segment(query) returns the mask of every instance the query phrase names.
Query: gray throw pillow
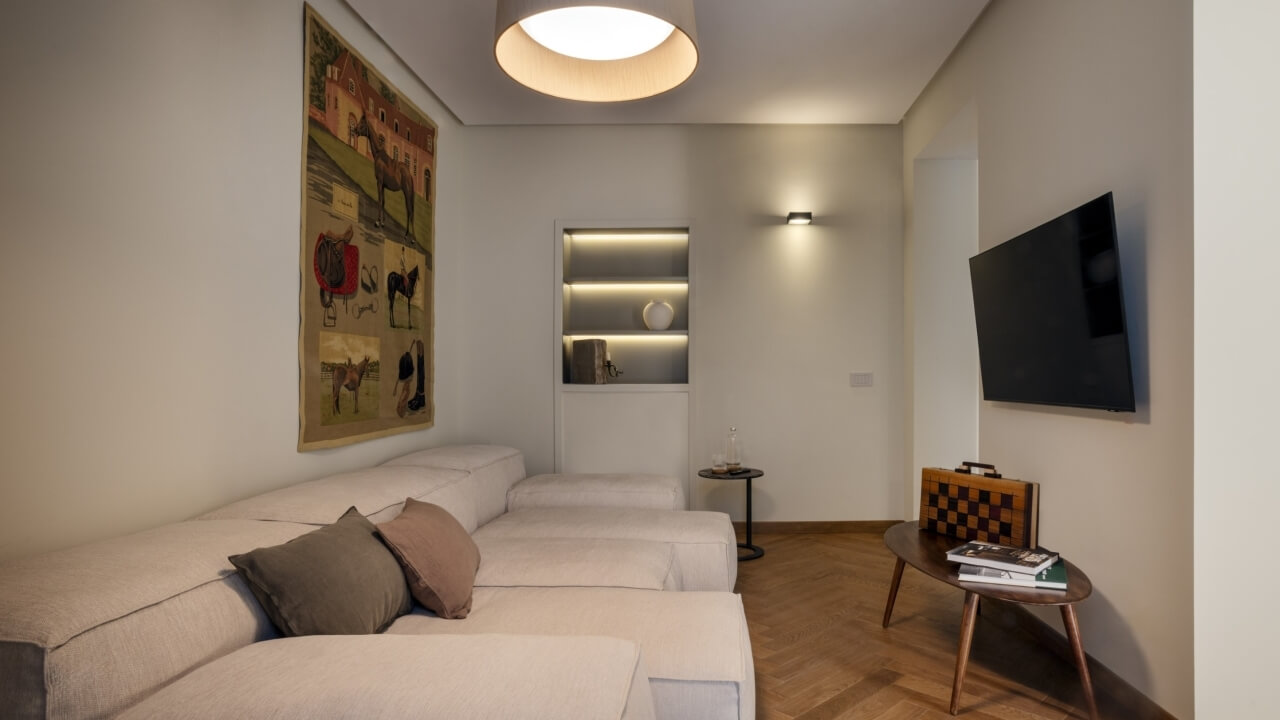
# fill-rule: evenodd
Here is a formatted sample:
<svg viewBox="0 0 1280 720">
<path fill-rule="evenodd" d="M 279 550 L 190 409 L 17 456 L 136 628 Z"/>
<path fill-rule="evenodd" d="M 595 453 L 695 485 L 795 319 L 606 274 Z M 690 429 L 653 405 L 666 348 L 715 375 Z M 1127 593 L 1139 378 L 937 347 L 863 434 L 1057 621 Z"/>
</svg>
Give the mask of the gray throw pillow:
<svg viewBox="0 0 1280 720">
<path fill-rule="evenodd" d="M 303 535 L 281 545 L 258 549 L 228 558 L 244 579 L 270 619 L 285 636 L 328 634 L 367 634 L 380 632 L 412 608 L 412 599 L 398 563 L 376 535 L 376 527 L 353 507 L 333 524 Z"/>
<path fill-rule="evenodd" d="M 425 607 L 443 618 L 458 619 L 467 617 L 471 609 L 474 581 L 480 562 L 480 554 L 477 546 L 465 529 L 448 511 L 436 505 L 408 498 L 401 514 L 389 521 L 378 525 L 379 532 L 403 568 L 413 597 Z"/>
</svg>

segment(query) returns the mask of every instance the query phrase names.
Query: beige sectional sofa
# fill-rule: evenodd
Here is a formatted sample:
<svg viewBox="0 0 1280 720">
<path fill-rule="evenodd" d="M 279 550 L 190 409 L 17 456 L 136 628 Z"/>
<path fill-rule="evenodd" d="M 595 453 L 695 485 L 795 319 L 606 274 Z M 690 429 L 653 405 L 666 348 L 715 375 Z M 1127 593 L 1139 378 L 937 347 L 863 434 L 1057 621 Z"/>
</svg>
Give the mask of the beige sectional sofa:
<svg viewBox="0 0 1280 720">
<path fill-rule="evenodd" d="M 525 476 L 520 452 L 496 446 L 457 446 L 412 453 L 380 466 L 296 485 L 229 505 L 191 521 L 0 566 L 0 716 L 18 718 L 298 717 L 464 718 L 753 718 L 755 688 L 750 646 L 740 597 L 731 592 L 736 578 L 736 543 L 727 515 L 686 511 L 678 482 L 657 476 Z M 282 638 L 227 557 L 282 543 L 331 523 L 352 506 L 376 524 L 397 516 L 407 497 L 442 506 L 471 534 L 481 553 L 470 614 L 464 619 L 444 619 L 421 607 L 395 620 L 382 634 Z"/>
</svg>

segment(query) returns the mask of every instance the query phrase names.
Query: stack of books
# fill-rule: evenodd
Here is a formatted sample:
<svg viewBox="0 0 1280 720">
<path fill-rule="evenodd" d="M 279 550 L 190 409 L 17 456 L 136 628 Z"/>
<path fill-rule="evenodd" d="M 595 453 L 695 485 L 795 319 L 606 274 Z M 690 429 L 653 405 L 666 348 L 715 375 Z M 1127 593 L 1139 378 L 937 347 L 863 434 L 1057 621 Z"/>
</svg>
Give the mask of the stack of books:
<svg viewBox="0 0 1280 720">
<path fill-rule="evenodd" d="M 1065 564 L 1056 553 L 1041 548 L 1029 549 L 979 542 L 968 542 L 947 552 L 948 560 L 959 563 L 958 577 L 961 582 L 985 583 L 1043 589 L 1056 589 L 1065 590 L 1067 586 L 1067 576 Z"/>
</svg>

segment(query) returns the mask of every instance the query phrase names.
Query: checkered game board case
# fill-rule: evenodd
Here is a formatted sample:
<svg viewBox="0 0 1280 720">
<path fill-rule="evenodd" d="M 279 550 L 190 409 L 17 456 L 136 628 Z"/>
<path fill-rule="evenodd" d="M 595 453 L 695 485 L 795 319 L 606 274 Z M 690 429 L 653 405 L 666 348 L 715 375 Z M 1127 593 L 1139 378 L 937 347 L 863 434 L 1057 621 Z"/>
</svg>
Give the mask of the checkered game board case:
<svg viewBox="0 0 1280 720">
<path fill-rule="evenodd" d="M 919 524 L 921 528 L 965 540 L 973 540 L 1017 547 L 1034 548 L 1038 546 L 1037 536 L 1039 487 L 1036 483 L 1002 477 L 993 466 L 979 463 L 967 462 L 957 469 L 923 468 Z M 983 474 L 973 474 L 975 468 Z"/>
</svg>

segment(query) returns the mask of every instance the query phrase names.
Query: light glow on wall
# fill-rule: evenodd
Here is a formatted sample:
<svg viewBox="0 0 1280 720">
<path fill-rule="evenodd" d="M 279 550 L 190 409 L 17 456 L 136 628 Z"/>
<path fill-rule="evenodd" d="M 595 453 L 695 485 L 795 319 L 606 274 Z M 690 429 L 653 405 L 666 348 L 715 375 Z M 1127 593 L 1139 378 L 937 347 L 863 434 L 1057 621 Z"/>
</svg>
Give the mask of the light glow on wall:
<svg viewBox="0 0 1280 720">
<path fill-rule="evenodd" d="M 651 243 L 656 242 L 670 242 L 684 244 L 688 243 L 688 235 L 687 231 L 653 232 L 636 232 L 597 230 L 586 230 L 582 231 L 569 231 L 565 234 L 571 242 L 606 242 L 610 243 L 633 242 Z"/>
<path fill-rule="evenodd" d="M 688 342 L 688 335 L 686 331 L 642 331 L 635 334 L 584 334 L 566 335 L 565 340 L 570 343 L 576 340 L 591 339 L 601 339 L 609 343 L 626 344 L 630 343 L 645 344 L 658 342 L 683 344 Z"/>
<path fill-rule="evenodd" d="M 640 282 L 596 281 L 572 281 L 565 284 L 575 291 L 582 291 L 620 293 L 640 293 L 651 292 L 688 293 L 688 282 Z"/>
</svg>

